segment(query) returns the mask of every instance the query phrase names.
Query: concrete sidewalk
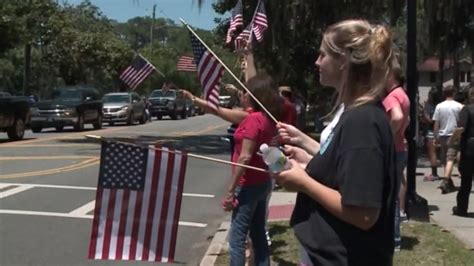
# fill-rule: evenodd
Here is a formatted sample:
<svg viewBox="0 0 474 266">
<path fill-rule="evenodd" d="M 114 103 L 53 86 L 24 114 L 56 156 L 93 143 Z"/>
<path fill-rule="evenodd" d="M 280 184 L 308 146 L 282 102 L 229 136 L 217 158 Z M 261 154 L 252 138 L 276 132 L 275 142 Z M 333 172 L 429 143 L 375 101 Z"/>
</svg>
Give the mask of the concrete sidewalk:
<svg viewBox="0 0 474 266">
<path fill-rule="evenodd" d="M 443 195 L 437 187 L 440 185 L 441 181 L 427 182 L 423 181 L 423 176 L 417 175 L 417 180 L 416 184 L 417 188 L 417 193 L 428 201 L 428 207 L 430 214 L 431 221 L 448 231 L 465 244 L 468 249 L 474 250 L 474 196 L 472 190 L 469 202 L 469 208 L 468 213 L 469 217 L 460 217 L 452 214 L 452 207 L 456 205 L 456 198 L 457 192 L 449 193 Z M 460 184 L 460 179 L 456 168 L 453 172 L 456 176 L 452 177 L 457 188 Z M 417 174 L 422 174 L 430 173 L 430 168 L 417 168 Z M 438 168 L 438 174 L 443 173 L 444 169 L 442 168 Z"/>
<path fill-rule="evenodd" d="M 467 218 L 452 215 L 452 208 L 456 203 L 456 192 L 443 195 L 438 188 L 441 181 L 427 182 L 423 181 L 424 175 L 431 171 L 427 164 L 426 160 L 420 158 L 417 170 L 416 185 L 418 195 L 424 198 L 428 201 L 428 205 L 431 221 L 441 227 L 450 232 L 457 238 L 465 244 L 466 248 L 474 250 L 474 196 L 472 191 L 469 203 L 469 217 Z M 282 221 L 289 220 L 294 207 L 297 193 L 273 191 L 270 201 L 269 208 L 269 221 Z M 231 222 L 224 222 L 221 226 L 200 265 L 213 265 L 222 248 L 225 248 L 227 244 L 227 232 Z M 460 184 L 459 172 L 454 168 L 453 175 L 453 181 L 458 188 Z M 442 174 L 444 170 L 443 168 L 438 168 L 438 174 Z"/>
</svg>

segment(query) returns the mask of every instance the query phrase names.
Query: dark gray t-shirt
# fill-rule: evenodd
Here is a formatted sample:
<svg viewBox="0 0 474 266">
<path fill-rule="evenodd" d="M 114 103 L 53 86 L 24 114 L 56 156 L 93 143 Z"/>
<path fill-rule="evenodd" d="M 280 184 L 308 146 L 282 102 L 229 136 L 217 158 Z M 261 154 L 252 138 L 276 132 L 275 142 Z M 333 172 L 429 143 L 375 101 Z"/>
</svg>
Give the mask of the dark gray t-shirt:
<svg viewBox="0 0 474 266">
<path fill-rule="evenodd" d="M 308 196 L 302 193 L 298 194 L 296 204 L 291 223 L 297 237 L 308 253 L 314 265 L 391 265 L 392 261 L 394 245 L 394 225 L 395 203 L 398 180 L 395 174 L 395 152 L 392 134 L 386 114 L 381 102 L 365 104 L 345 111 L 336 127 L 320 150 L 309 163 L 306 170 L 310 176 L 324 185 L 339 191 L 342 197 L 342 204 L 354 206 L 380 208 L 380 214 L 376 224 L 370 229 L 366 231 L 360 229 L 337 218 Z"/>
</svg>

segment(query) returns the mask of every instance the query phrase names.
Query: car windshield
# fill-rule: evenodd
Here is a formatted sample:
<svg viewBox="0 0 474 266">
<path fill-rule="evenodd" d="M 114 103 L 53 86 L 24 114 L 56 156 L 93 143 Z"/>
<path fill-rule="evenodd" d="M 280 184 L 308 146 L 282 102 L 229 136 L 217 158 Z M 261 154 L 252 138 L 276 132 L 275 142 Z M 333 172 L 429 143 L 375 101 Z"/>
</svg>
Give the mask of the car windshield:
<svg viewBox="0 0 474 266">
<path fill-rule="evenodd" d="M 174 97 L 176 96 L 176 92 L 173 90 L 168 90 L 164 91 L 160 90 L 154 90 L 150 96 L 151 98 L 166 97 Z"/>
<path fill-rule="evenodd" d="M 105 95 L 102 100 L 103 100 L 103 103 L 129 103 L 129 95 Z"/>
<path fill-rule="evenodd" d="M 77 90 L 59 90 L 54 92 L 53 93 L 52 98 L 54 99 L 73 100 L 82 100 L 82 95 L 81 91 Z"/>
</svg>

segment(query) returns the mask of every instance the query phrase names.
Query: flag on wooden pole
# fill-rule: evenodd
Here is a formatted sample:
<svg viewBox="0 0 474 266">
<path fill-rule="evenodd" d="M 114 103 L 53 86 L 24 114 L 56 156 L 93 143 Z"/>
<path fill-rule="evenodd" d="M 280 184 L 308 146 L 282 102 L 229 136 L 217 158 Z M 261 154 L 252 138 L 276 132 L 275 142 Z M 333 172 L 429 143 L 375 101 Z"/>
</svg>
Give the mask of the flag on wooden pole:
<svg viewBox="0 0 474 266">
<path fill-rule="evenodd" d="M 243 25 L 243 18 L 242 11 L 243 9 L 242 4 L 242 0 L 238 0 L 236 5 L 232 10 L 231 14 L 229 27 L 227 32 L 226 41 L 227 44 L 231 42 L 234 34 L 238 27 L 244 26 Z"/>
<path fill-rule="evenodd" d="M 92 259 L 152 261 L 157 262 L 173 262 L 175 257 L 175 249 L 183 188 L 187 159 L 187 154 L 172 152 L 166 148 L 157 149 L 153 146 L 143 147 L 130 144 L 103 141 L 101 152 L 101 160 L 98 185 L 96 195 L 96 202 L 88 258 Z"/>
<path fill-rule="evenodd" d="M 253 22 L 253 30 L 256 40 L 260 42 L 263 40 L 264 34 L 264 33 L 268 27 L 268 22 L 265 9 L 264 2 L 263 0 L 260 0 L 257 9 Z"/>
<path fill-rule="evenodd" d="M 197 72 L 203 91 L 204 99 L 206 99 L 209 106 L 214 109 L 217 109 L 219 105 L 219 86 L 220 80 L 224 72 L 224 68 L 219 62 L 205 46 L 190 32 L 191 43 L 194 55 L 194 59 L 197 66 Z"/>
<path fill-rule="evenodd" d="M 121 73 L 120 78 L 126 84 L 133 90 L 141 84 L 156 68 L 141 56 L 139 54 L 132 62 L 130 66 L 129 66 Z"/>
</svg>

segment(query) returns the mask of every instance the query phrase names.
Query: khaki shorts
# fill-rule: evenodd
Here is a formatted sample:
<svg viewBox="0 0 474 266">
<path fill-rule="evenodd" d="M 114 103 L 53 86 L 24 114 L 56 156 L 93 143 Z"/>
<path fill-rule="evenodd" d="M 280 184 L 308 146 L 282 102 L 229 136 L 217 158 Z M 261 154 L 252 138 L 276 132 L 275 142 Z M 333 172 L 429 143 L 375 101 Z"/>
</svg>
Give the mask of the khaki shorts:
<svg viewBox="0 0 474 266">
<path fill-rule="evenodd" d="M 459 143 L 451 141 L 451 137 L 449 136 L 440 136 L 439 139 L 440 144 L 441 148 L 440 153 L 441 161 L 444 165 L 447 161 L 456 161 L 459 147 Z"/>
</svg>

